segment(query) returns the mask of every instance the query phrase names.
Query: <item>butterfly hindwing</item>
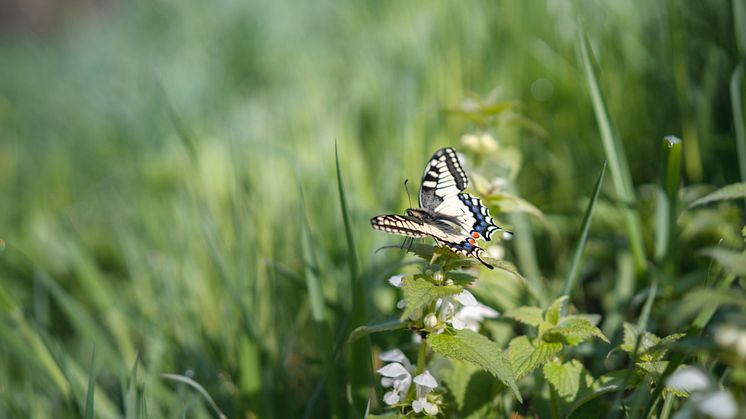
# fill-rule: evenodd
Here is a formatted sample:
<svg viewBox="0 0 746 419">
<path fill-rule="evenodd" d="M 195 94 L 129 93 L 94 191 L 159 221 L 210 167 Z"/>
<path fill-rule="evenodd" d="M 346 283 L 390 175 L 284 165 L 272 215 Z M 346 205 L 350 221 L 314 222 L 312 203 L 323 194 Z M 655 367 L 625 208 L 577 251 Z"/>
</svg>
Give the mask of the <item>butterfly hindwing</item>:
<svg viewBox="0 0 746 419">
<path fill-rule="evenodd" d="M 463 169 L 456 153 L 452 148 L 444 148 L 435 152 L 426 166 L 422 177 L 419 194 L 419 202 L 421 208 L 433 211 L 444 202 L 455 197 L 468 186 L 468 179 Z"/>
</svg>

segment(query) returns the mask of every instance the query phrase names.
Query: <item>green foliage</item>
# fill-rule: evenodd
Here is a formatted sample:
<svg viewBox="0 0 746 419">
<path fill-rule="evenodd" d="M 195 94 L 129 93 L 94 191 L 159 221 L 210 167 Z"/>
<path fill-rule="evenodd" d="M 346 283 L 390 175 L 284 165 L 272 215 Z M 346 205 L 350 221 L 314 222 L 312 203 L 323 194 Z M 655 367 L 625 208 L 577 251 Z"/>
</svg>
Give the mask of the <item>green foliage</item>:
<svg viewBox="0 0 746 419">
<path fill-rule="evenodd" d="M 225 417 L 353 417 L 395 409 L 391 417 L 414 417 L 415 384 L 393 408 L 384 403 L 377 355 L 396 347 L 412 360 L 411 377 L 428 370 L 439 384 L 427 396 L 443 418 L 520 417 L 705 417 L 692 398 L 667 386 L 665 381 L 685 364 L 702 368 L 743 411 L 746 402 L 746 359 L 738 343 L 746 333 L 744 240 L 746 7 L 738 0 L 594 2 L 332 2 L 312 3 L 223 1 L 208 5 L 198 0 L 77 3 L 63 13 L 49 1 L 16 1 L 0 18 L 0 363 L 0 417 L 68 418 Z M 369 228 L 369 217 L 417 206 L 417 188 L 426 157 L 448 145 L 463 155 L 471 193 L 481 198 L 499 224 L 514 233 L 511 240 L 480 241 L 493 271 L 424 239 L 410 244 Z M 473 294 L 489 317 L 472 319 L 454 297 L 466 289 Z M 385 282 L 393 274 L 405 274 L 404 288 L 394 289 Z M 513 392 L 490 369 L 514 380 Z M 402 298 L 408 315 L 394 309 Z M 410 203 L 401 181 L 409 179 Z"/>
<path fill-rule="evenodd" d="M 401 320 L 404 320 L 417 311 L 422 309 L 426 306 L 434 303 L 437 299 L 450 296 L 455 295 L 461 292 L 463 287 L 454 285 L 436 285 L 431 282 L 424 279 L 414 278 L 404 278 L 402 287 L 406 307 L 401 316 Z"/>
<path fill-rule="evenodd" d="M 428 342 L 435 352 L 448 357 L 472 363 L 489 372 L 509 388 L 520 401 L 521 397 L 515 382 L 515 376 L 506 357 L 499 346 L 484 336 L 469 330 L 459 330 L 452 335 L 446 334 L 429 335 Z"/>
</svg>

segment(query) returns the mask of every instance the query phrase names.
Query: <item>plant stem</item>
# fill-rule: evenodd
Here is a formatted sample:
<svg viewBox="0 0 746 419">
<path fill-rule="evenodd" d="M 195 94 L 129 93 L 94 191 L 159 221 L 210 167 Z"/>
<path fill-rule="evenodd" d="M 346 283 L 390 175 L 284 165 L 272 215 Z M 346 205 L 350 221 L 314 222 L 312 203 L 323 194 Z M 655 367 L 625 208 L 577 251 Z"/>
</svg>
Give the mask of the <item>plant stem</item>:
<svg viewBox="0 0 746 419">
<path fill-rule="evenodd" d="M 673 402 L 675 398 L 673 395 L 670 395 L 667 399 L 666 397 L 661 414 L 660 419 L 668 419 L 670 416 L 671 410 L 673 406 Z"/>
<path fill-rule="evenodd" d="M 423 337 L 420 347 L 418 356 L 417 365 L 415 376 L 422 374 L 424 371 L 426 363 L 427 347 L 427 340 Z"/>
</svg>

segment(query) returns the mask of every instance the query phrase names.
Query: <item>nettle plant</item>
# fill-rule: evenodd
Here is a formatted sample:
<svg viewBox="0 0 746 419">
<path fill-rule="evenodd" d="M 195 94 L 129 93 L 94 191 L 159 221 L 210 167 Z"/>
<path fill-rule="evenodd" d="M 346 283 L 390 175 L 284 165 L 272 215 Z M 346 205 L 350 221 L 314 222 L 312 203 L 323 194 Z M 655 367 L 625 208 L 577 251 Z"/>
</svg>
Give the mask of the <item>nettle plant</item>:
<svg viewBox="0 0 746 419">
<path fill-rule="evenodd" d="M 382 399 L 385 417 L 427 416 L 493 416 L 515 411 L 518 403 L 524 402 L 517 383 L 539 368 L 551 401 L 553 411 L 573 409 L 570 405 L 582 391 L 591 391 L 595 381 L 580 361 L 564 350 L 596 338 L 608 343 L 607 339 L 596 325 L 600 316 L 568 314 L 568 296 L 561 296 L 544 309 L 537 307 L 519 307 L 506 313 L 504 317 L 528 326 L 527 334 L 514 337 L 505 348 L 480 332 L 481 321 L 500 316 L 497 311 L 479 302 L 469 290 L 476 285 L 482 265 L 502 269 L 523 280 L 510 263 L 491 256 L 500 256 L 500 245 L 495 245 L 473 258 L 465 258 L 448 246 L 433 246 L 412 242 L 406 249 L 421 259 L 418 273 L 395 275 L 388 280 L 391 285 L 400 289 L 403 297 L 396 306 L 400 311 L 398 323 L 392 327 L 370 328 L 367 332 L 405 327 L 414 332 L 419 349 L 413 363 L 401 349 L 391 348 L 378 355 L 381 365 L 377 370 L 384 393 Z M 499 178 L 488 181 L 477 173 L 469 172 L 475 180 L 475 188 L 491 208 L 533 208 L 530 204 L 500 189 L 508 182 Z M 497 153 L 497 144 L 489 134 L 463 136 L 462 144 L 482 161 Z"/>
</svg>

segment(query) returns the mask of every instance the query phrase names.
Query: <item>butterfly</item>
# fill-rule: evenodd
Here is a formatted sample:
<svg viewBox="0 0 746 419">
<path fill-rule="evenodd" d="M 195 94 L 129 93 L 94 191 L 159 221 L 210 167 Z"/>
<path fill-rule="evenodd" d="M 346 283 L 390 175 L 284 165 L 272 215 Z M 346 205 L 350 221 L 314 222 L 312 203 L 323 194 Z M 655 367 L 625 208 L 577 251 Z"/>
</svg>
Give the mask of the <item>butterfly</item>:
<svg viewBox="0 0 746 419">
<path fill-rule="evenodd" d="M 505 230 L 495 224 L 487 207 L 482 204 L 481 200 L 463 191 L 468 186 L 468 179 L 453 148 L 442 148 L 434 153 L 424 170 L 419 192 L 419 208 L 408 208 L 405 215 L 379 215 L 371 219 L 371 225 L 375 229 L 412 238 L 433 237 L 437 244 L 445 246 L 452 251 L 473 257 L 489 268 L 494 268 L 482 259 L 483 250 L 475 240 L 483 238 L 489 242 L 496 231 Z"/>
</svg>

